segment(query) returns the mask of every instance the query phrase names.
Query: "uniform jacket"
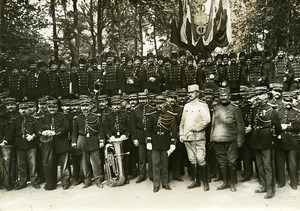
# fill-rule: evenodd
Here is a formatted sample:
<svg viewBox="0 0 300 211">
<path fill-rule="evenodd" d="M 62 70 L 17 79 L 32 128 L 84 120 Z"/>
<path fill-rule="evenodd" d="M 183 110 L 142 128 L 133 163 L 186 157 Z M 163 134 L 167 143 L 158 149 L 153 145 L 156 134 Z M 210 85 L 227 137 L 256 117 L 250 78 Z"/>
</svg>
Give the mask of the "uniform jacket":
<svg viewBox="0 0 300 211">
<path fill-rule="evenodd" d="M 24 79 L 24 90 L 25 96 L 26 96 L 32 99 L 37 99 L 41 97 L 45 96 L 49 94 L 49 80 L 48 76 L 46 72 L 41 72 L 41 73 L 33 71 L 29 71 L 26 75 Z"/>
<path fill-rule="evenodd" d="M 160 89 L 161 82 L 163 81 L 163 73 L 159 71 L 159 69 L 155 64 L 151 65 L 150 64 L 144 68 L 142 74 L 143 85 L 143 89 L 147 89 L 150 91 L 148 92 L 158 93 L 156 94 L 160 93 L 161 90 Z M 152 77 L 156 79 L 154 82 L 149 81 L 150 77 Z"/>
<path fill-rule="evenodd" d="M 47 114 L 39 120 L 38 129 L 40 135 L 45 130 L 54 130 L 57 135 L 53 136 L 54 151 L 57 153 L 61 153 L 69 151 L 70 147 L 70 144 L 68 138 L 68 134 L 70 126 L 69 122 L 66 116 L 62 113 L 57 113 L 55 114 Z"/>
<path fill-rule="evenodd" d="M 122 135 L 126 135 L 128 137 L 130 134 L 130 117 L 127 112 L 122 111 L 118 113 L 114 112 L 112 112 L 107 115 L 107 117 L 104 122 L 105 134 L 106 137 L 109 138 L 114 135 L 117 139 L 118 138 Z"/>
<path fill-rule="evenodd" d="M 124 75 L 122 75 L 120 69 L 116 67 L 116 66 L 112 64 L 113 65 L 107 65 L 104 71 L 103 76 L 103 89 L 106 90 L 117 90 L 121 89 L 121 90 L 123 93 L 125 88 L 124 86 L 125 82 L 124 81 Z"/>
<path fill-rule="evenodd" d="M 212 119 L 211 131 L 211 135 L 210 137 L 212 142 L 231 142 L 244 143 L 245 131 L 245 125 L 243 119 L 242 114 L 238 106 L 233 105 L 230 103 L 227 105 L 220 105 L 214 109 Z"/>
<path fill-rule="evenodd" d="M 208 106 L 205 102 L 195 99 L 185 105 L 183 111 L 180 124 L 179 131 L 180 136 L 183 136 L 185 141 L 192 141 L 205 140 L 205 129 L 210 122 L 211 121 L 210 116 L 210 112 Z M 198 132 L 193 132 L 192 130 L 196 131 Z"/>
<path fill-rule="evenodd" d="M 140 143 L 145 144 L 145 134 L 147 117 L 146 110 L 145 106 L 140 105 L 132 112 L 131 117 L 131 127 L 132 139 L 134 140 L 138 140 L 139 142 Z"/>
<path fill-rule="evenodd" d="M 28 115 L 23 115 L 25 116 L 20 116 L 13 121 L 6 138 L 9 144 L 14 144 L 17 148 L 22 149 L 29 149 L 37 147 L 37 139 L 38 135 L 37 128 L 37 124 L 36 120 L 32 117 Z M 26 138 L 26 134 L 31 135 L 35 134 L 35 138 L 29 142 Z"/>
<path fill-rule="evenodd" d="M 282 107 L 278 112 L 281 122 L 281 124 L 290 124 L 290 126 L 288 126 L 286 130 L 283 130 L 281 134 L 281 138 L 277 140 L 276 144 L 276 148 L 286 150 L 297 150 L 299 147 L 298 139 L 298 135 L 300 131 L 300 119 L 299 110 L 293 109 L 295 108 L 287 109 L 283 107 Z"/>
<path fill-rule="evenodd" d="M 62 97 L 62 99 L 70 98 L 69 97 L 72 91 L 73 87 L 69 87 L 71 86 L 69 85 L 73 86 L 73 84 L 75 84 L 74 78 L 72 74 L 68 71 L 59 71 L 57 74 L 58 81 L 57 82 L 57 88 L 58 94 L 57 92 L 57 97 Z"/>
<path fill-rule="evenodd" d="M 267 103 L 264 103 L 254 108 L 252 120 L 253 120 L 252 124 L 252 128 L 251 147 L 254 149 L 260 149 L 262 150 L 267 149 L 271 149 L 273 146 L 272 142 L 273 142 L 278 135 L 280 135 L 281 131 L 281 126 L 280 119 L 278 113 L 271 105 Z"/>
<path fill-rule="evenodd" d="M 167 111 L 161 112 L 162 111 L 157 111 L 151 114 L 147 123 L 146 134 L 146 136 L 149 141 L 149 143 L 152 143 L 152 149 L 157 150 L 167 150 L 169 149 L 171 144 L 176 144 L 177 131 L 177 127 L 176 120 L 173 114 L 166 110 Z M 151 140 L 148 139 L 148 137 L 151 137 Z"/>
<path fill-rule="evenodd" d="M 72 72 L 72 77 L 74 81 L 73 88 L 73 90 L 74 94 L 83 95 L 89 95 L 90 93 L 89 87 L 88 72 L 85 70 L 80 70 L 80 69 L 73 73 Z"/>
</svg>

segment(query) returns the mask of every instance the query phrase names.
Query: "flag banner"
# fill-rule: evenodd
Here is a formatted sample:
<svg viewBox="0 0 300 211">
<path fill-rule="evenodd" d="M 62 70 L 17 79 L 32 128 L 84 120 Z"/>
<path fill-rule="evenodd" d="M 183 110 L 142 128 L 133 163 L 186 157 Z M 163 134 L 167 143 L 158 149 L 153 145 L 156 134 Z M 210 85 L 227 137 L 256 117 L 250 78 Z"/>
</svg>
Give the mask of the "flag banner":
<svg viewBox="0 0 300 211">
<path fill-rule="evenodd" d="M 181 48 L 188 50 L 195 55 L 200 53 L 207 54 L 211 53 L 216 47 L 225 47 L 230 43 L 231 39 L 231 33 L 230 8 L 228 0 L 179 0 L 179 17 L 172 20 L 171 42 Z"/>
</svg>

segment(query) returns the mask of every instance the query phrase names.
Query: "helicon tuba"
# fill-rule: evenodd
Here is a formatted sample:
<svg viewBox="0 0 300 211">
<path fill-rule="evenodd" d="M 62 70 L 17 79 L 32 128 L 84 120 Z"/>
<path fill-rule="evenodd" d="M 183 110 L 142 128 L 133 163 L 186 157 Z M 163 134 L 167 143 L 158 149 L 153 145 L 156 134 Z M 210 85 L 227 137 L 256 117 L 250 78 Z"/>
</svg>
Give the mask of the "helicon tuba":
<svg viewBox="0 0 300 211">
<path fill-rule="evenodd" d="M 120 186 L 124 184 L 125 180 L 123 161 L 123 159 L 124 155 L 129 153 L 123 153 L 123 139 L 116 138 L 115 141 L 112 142 L 106 145 L 104 150 L 105 156 L 105 166 L 107 174 L 107 178 L 110 186 L 112 187 L 116 186 Z"/>
</svg>

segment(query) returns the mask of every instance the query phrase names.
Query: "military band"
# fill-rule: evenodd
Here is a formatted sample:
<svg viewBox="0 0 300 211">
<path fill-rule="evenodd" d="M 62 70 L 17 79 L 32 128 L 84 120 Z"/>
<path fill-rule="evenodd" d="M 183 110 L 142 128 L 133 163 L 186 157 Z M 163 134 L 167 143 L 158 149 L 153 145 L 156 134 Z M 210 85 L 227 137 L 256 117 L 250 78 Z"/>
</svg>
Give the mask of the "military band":
<svg viewBox="0 0 300 211">
<path fill-rule="evenodd" d="M 114 186 L 124 185 L 137 176 L 136 183 L 144 182 L 149 178 L 153 183 L 153 192 L 158 192 L 161 187 L 171 191 L 172 181 L 183 181 L 186 166 L 193 181 L 187 189 L 199 187 L 203 181 L 204 192 L 210 190 L 209 183 L 220 173 L 216 181 L 223 180 L 218 190 L 229 189 L 235 193 L 240 182 L 250 181 L 256 174 L 261 186 L 254 192 L 266 194 L 264 198 L 269 199 L 275 196 L 275 183 L 279 189 L 286 185 L 286 168 L 288 171 L 291 188 L 295 190 L 300 180 L 299 156 L 300 112 L 299 100 L 300 52 L 286 54 L 281 49 L 273 60 L 271 52 L 234 53 L 213 55 L 201 55 L 193 56 L 183 51 L 171 53 L 170 57 L 148 53 L 146 57 L 132 56 L 122 53 L 120 59 L 112 52 L 107 52 L 100 60 L 80 58 L 77 66 L 73 64 L 69 67 L 67 61 L 63 60 L 46 62 L 29 60 L 27 69 L 22 65 L 11 64 L 10 71 L 1 71 L 0 104 L 0 187 L 9 190 L 13 188 L 18 190 L 26 187 L 29 177 L 33 188 L 40 188 L 41 183 L 46 182 L 44 190 L 53 190 L 57 188 L 57 167 L 61 167 L 61 185 L 64 190 L 83 181 L 83 189 L 91 186 L 94 182 L 98 188 L 103 188 L 105 183 Z M 237 180 L 239 161 L 243 161 L 241 179 Z"/>
</svg>

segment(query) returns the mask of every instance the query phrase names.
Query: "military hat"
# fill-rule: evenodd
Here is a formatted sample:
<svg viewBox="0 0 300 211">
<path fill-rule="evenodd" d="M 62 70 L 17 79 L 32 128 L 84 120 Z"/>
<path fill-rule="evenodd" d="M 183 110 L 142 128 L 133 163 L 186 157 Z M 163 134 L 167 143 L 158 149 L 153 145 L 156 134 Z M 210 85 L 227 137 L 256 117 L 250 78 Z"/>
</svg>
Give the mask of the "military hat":
<svg viewBox="0 0 300 211">
<path fill-rule="evenodd" d="M 164 62 L 165 63 L 170 62 L 170 58 L 168 56 L 164 57 L 163 63 Z"/>
<path fill-rule="evenodd" d="M 70 106 L 76 106 L 80 105 L 80 101 L 77 99 L 72 99 L 70 102 Z"/>
<path fill-rule="evenodd" d="M 122 102 L 124 100 L 128 101 L 129 99 L 129 95 L 123 94 L 121 98 Z"/>
<path fill-rule="evenodd" d="M 60 101 L 62 106 L 70 106 L 70 100 L 68 99 L 64 99 Z"/>
<path fill-rule="evenodd" d="M 147 94 L 144 92 L 139 92 L 138 95 L 138 99 L 143 99 L 147 98 Z"/>
<path fill-rule="evenodd" d="M 51 100 L 47 100 L 47 106 L 50 107 L 56 107 L 58 103 L 58 100 L 54 99 L 49 99 Z"/>
<path fill-rule="evenodd" d="M 240 88 L 240 92 L 247 92 L 248 87 L 244 85 L 241 85 Z"/>
<path fill-rule="evenodd" d="M 180 50 L 178 54 L 180 56 L 178 57 L 185 56 L 186 56 L 186 51 L 182 50 Z"/>
<path fill-rule="evenodd" d="M 269 85 L 270 89 L 277 91 L 282 92 L 283 86 L 283 84 L 279 83 L 272 83 Z"/>
<path fill-rule="evenodd" d="M 287 102 L 293 102 L 293 93 L 289 91 L 290 92 L 283 92 L 282 95 L 282 99 Z"/>
<path fill-rule="evenodd" d="M 11 97 L 7 97 L 9 98 L 5 98 L 4 101 L 5 104 L 16 104 L 16 99 Z"/>
<path fill-rule="evenodd" d="M 156 98 L 157 94 L 153 93 L 149 93 L 148 96 L 149 100 L 150 99 Z"/>
<path fill-rule="evenodd" d="M 255 88 L 253 87 L 248 87 L 246 91 L 248 99 L 249 98 L 251 98 L 255 96 Z"/>
<path fill-rule="evenodd" d="M 198 91 L 199 93 L 199 85 L 195 84 L 191 85 L 189 85 L 188 88 L 188 92 Z"/>
<path fill-rule="evenodd" d="M 2 101 L 2 102 L 8 97 L 8 93 L 6 92 L 1 92 L 0 95 L 0 101 Z"/>
<path fill-rule="evenodd" d="M 239 58 L 244 57 L 246 57 L 246 53 L 242 51 L 242 52 L 239 53 Z"/>
<path fill-rule="evenodd" d="M 83 99 L 81 100 L 80 101 L 80 106 L 90 106 L 91 104 L 91 100 L 89 99 Z"/>
<path fill-rule="evenodd" d="M 176 90 L 177 94 L 177 96 L 186 96 L 187 94 L 187 90 L 184 88 L 180 88 Z"/>
<path fill-rule="evenodd" d="M 178 58 L 178 54 L 176 52 L 172 52 L 171 55 L 171 59 L 174 59 L 172 58 L 177 59 Z"/>
<path fill-rule="evenodd" d="M 255 94 L 264 94 L 268 92 L 267 86 L 257 86 L 259 87 L 255 87 Z"/>
<path fill-rule="evenodd" d="M 157 60 L 163 60 L 164 58 L 165 57 L 161 54 L 158 54 L 157 56 Z"/>
<path fill-rule="evenodd" d="M 166 97 L 163 95 L 157 95 L 155 99 L 155 102 L 158 103 L 164 103 L 166 101 Z"/>
<path fill-rule="evenodd" d="M 108 99 L 107 95 L 98 95 L 98 101 L 107 101 Z"/>
<path fill-rule="evenodd" d="M 230 52 L 229 57 L 230 58 L 237 58 L 237 54 L 234 52 Z"/>
<path fill-rule="evenodd" d="M 228 87 L 220 87 L 219 90 L 219 95 L 222 94 L 229 94 L 230 92 L 230 88 Z"/>
<path fill-rule="evenodd" d="M 79 100 L 87 99 L 91 98 L 87 95 L 79 95 Z"/>
<path fill-rule="evenodd" d="M 97 64 L 98 62 L 96 58 L 92 58 L 90 61 L 90 64 Z"/>
<path fill-rule="evenodd" d="M 187 58 L 187 61 L 193 61 L 194 57 L 193 59 L 193 56 L 189 55 Z"/>
<path fill-rule="evenodd" d="M 129 100 L 137 100 L 138 98 L 138 94 L 136 93 L 131 94 L 129 96 Z"/>
<path fill-rule="evenodd" d="M 166 90 L 167 93 L 166 94 L 167 97 L 176 98 L 177 96 L 177 95 L 176 91 L 172 90 Z"/>
<path fill-rule="evenodd" d="M 251 58 L 257 57 L 258 56 L 258 52 L 257 51 L 253 51 L 251 54 Z"/>
<path fill-rule="evenodd" d="M 120 56 L 122 58 L 123 57 L 127 58 L 128 57 L 127 53 L 123 52 L 122 52 Z"/>
<path fill-rule="evenodd" d="M 105 59 L 107 59 L 109 57 L 115 57 L 114 53 L 111 51 L 109 51 L 105 53 Z"/>
<path fill-rule="evenodd" d="M 86 59 L 84 58 L 80 58 L 78 62 L 80 64 L 86 64 Z"/>
<path fill-rule="evenodd" d="M 148 52 L 150 53 L 147 53 L 147 58 L 154 58 L 154 54 L 152 52 Z"/>
<path fill-rule="evenodd" d="M 205 95 L 213 95 L 214 91 L 213 89 L 209 88 L 205 88 L 203 92 Z"/>
<path fill-rule="evenodd" d="M 29 107 L 28 102 L 20 102 L 19 107 L 19 109 L 28 109 Z"/>
<path fill-rule="evenodd" d="M 121 99 L 120 95 L 115 95 L 111 97 L 111 103 L 112 105 L 121 104 Z"/>
<path fill-rule="evenodd" d="M 53 65 L 54 64 L 58 64 L 56 60 L 50 60 L 49 62 L 49 66 Z"/>
<path fill-rule="evenodd" d="M 222 59 L 223 59 L 223 55 L 222 54 L 218 54 L 215 56 L 215 60 Z"/>
<path fill-rule="evenodd" d="M 46 67 L 49 66 L 45 63 L 47 62 L 41 61 L 39 61 L 37 65 L 38 68 Z"/>
<path fill-rule="evenodd" d="M 137 55 L 134 57 L 134 60 L 141 60 L 142 59 L 141 56 Z"/>
<path fill-rule="evenodd" d="M 43 97 L 44 98 L 39 98 L 38 100 L 38 104 L 42 105 L 46 105 L 47 103 L 47 99 Z"/>
</svg>

